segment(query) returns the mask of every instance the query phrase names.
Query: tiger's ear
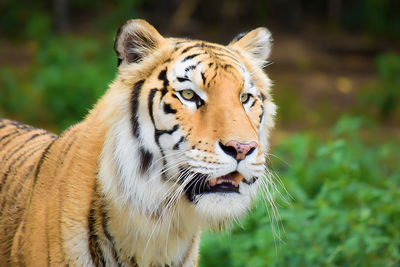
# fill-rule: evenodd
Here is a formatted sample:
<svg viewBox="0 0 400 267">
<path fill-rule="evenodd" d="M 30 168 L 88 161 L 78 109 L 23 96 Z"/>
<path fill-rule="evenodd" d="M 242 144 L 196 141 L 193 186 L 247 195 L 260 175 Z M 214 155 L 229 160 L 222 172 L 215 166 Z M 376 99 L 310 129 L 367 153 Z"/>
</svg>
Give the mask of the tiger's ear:
<svg viewBox="0 0 400 267">
<path fill-rule="evenodd" d="M 161 46 L 161 45 L 165 40 L 154 27 L 147 22 L 143 20 L 139 19 L 131 20 L 124 23 L 118 30 L 117 35 L 115 39 L 114 46 L 118 59 L 118 66 L 121 64 L 127 64 L 135 62 L 138 62 L 157 48 Z"/>
<path fill-rule="evenodd" d="M 234 48 L 238 48 L 247 52 L 260 66 L 264 65 L 266 60 L 269 56 L 271 51 L 272 43 L 272 38 L 271 34 L 267 28 L 263 27 L 259 27 L 247 33 L 242 33 L 237 36 L 233 39 L 229 45 Z"/>
</svg>

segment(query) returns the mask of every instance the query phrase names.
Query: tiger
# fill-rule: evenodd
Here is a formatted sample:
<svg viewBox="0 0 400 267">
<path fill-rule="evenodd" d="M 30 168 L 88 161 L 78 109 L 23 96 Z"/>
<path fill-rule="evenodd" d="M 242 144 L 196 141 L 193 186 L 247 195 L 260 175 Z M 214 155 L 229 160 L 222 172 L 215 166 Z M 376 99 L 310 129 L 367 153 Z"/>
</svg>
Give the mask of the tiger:
<svg viewBox="0 0 400 267">
<path fill-rule="evenodd" d="M 0 119 L 0 266 L 198 266 L 200 234 L 205 230 L 223 230 L 238 218 L 246 214 L 261 191 L 271 182 L 266 161 L 269 149 L 269 136 L 274 124 L 276 108 L 271 95 L 272 82 L 264 71 L 271 51 L 272 35 L 264 26 L 239 35 L 226 45 L 191 39 L 164 37 L 145 20 L 135 19 L 125 22 L 118 30 L 114 44 L 118 62 L 116 78 L 83 120 L 67 129 L 60 135 L 7 119 Z"/>
</svg>

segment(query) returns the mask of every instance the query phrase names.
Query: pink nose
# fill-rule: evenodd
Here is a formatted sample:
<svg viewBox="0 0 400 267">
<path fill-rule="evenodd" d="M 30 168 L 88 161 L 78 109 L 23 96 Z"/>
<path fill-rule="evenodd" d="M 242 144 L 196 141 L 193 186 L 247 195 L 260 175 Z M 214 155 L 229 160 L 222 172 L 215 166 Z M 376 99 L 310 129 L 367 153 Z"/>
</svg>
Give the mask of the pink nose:
<svg viewBox="0 0 400 267">
<path fill-rule="evenodd" d="M 224 145 L 220 143 L 219 143 L 223 151 L 227 154 L 233 157 L 238 161 L 245 159 L 246 156 L 251 154 L 255 149 L 257 147 L 257 143 L 253 141 L 247 144 L 238 142 L 233 140 L 231 140 Z"/>
</svg>

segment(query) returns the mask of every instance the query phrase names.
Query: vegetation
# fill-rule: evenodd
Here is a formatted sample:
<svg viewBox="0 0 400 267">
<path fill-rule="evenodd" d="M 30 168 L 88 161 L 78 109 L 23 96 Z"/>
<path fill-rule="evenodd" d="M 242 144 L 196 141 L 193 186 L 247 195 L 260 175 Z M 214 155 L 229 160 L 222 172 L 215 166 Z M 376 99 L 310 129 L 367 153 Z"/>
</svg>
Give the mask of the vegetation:
<svg viewBox="0 0 400 267">
<path fill-rule="evenodd" d="M 31 122 L 39 120 L 47 124 L 55 125 L 58 132 L 81 119 L 107 88 L 107 84 L 112 81 L 116 72 L 116 60 L 113 52 L 110 48 L 112 44 L 104 45 L 96 39 L 70 36 L 65 36 L 61 38 L 53 38 L 41 43 L 42 47 L 34 57 L 33 62 L 28 70 L 24 70 L 5 68 L 0 68 L 0 107 L 9 113 L 24 121 Z M 41 117 L 37 118 L 39 113 Z"/>
<path fill-rule="evenodd" d="M 381 120 L 385 120 L 391 117 L 394 113 L 399 111 L 400 95 L 400 55 L 393 53 L 386 53 L 377 57 L 376 63 L 379 76 L 379 80 L 374 82 L 365 89 L 361 94 L 362 99 L 368 104 L 371 104 L 376 107 L 379 116 Z"/>
</svg>

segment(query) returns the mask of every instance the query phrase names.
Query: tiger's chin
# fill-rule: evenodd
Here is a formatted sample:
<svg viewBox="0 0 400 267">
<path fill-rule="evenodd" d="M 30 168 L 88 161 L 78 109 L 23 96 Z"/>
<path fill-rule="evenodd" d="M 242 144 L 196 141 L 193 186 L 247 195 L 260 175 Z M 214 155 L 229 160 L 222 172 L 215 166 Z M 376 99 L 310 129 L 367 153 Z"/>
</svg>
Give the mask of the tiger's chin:
<svg viewBox="0 0 400 267">
<path fill-rule="evenodd" d="M 208 227 L 220 230 L 229 224 L 233 220 L 245 215 L 251 207 L 257 192 L 258 184 L 254 178 L 251 182 L 246 181 L 239 173 L 235 172 L 217 178 L 209 179 L 202 188 L 196 188 L 192 189 L 191 196 L 195 211 L 200 217 L 204 219 Z"/>
</svg>

